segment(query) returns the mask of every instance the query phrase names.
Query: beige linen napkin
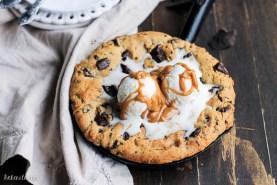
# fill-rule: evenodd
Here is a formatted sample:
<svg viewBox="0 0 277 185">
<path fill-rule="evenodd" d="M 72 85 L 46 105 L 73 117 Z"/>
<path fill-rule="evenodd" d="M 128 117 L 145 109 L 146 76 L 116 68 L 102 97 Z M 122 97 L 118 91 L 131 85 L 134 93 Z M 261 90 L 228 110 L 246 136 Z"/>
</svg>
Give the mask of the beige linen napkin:
<svg viewBox="0 0 277 185">
<path fill-rule="evenodd" d="M 133 184 L 132 177 L 127 167 L 99 154 L 83 138 L 72 122 L 69 111 L 69 101 L 68 92 L 72 73 L 75 65 L 102 42 L 115 36 L 129 33 L 133 30 L 147 17 L 157 4 L 159 0 L 122 0 L 120 4 L 91 23 L 88 28 L 83 28 L 59 31 L 44 31 L 29 27 L 18 27 L 17 22 L 8 12 L 1 10 L 0 15 L 0 111 L 0 160 L 1 164 L 11 157 L 17 154 L 22 156 L 31 163 L 26 175 L 26 178 L 35 185 L 53 185 L 58 184 L 89 185 Z"/>
</svg>

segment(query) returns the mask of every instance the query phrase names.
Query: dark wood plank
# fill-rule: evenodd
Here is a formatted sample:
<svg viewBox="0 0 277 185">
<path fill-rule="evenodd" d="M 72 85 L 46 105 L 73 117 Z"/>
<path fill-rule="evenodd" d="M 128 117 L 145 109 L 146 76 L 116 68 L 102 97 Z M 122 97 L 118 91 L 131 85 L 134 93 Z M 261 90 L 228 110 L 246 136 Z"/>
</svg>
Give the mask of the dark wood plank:
<svg viewBox="0 0 277 185">
<path fill-rule="evenodd" d="M 160 3 L 159 7 L 152 13 L 153 19 L 152 17 L 153 30 L 162 32 L 167 33 L 173 36 L 179 36 L 180 33 L 185 21 L 187 14 L 187 13 L 190 8 L 190 4 L 188 4 L 180 5 L 174 8 L 167 8 L 167 3 L 168 5 L 169 1 L 165 1 L 165 2 Z"/>
<path fill-rule="evenodd" d="M 134 184 L 137 185 L 152 185 L 161 184 L 162 180 L 162 175 L 161 170 L 142 169 L 129 166 L 129 169 L 132 175 L 134 180 Z"/>
<path fill-rule="evenodd" d="M 196 169 L 196 165 L 195 159 L 192 160 L 187 162 L 177 167 L 173 167 L 162 169 L 146 169 L 136 168 L 129 166 L 129 168 L 133 176 L 135 185 L 188 185 L 198 185 L 197 177 L 197 173 Z"/>
<path fill-rule="evenodd" d="M 251 49 L 253 53 L 252 61 L 255 67 L 255 73 L 257 80 L 257 87 L 259 94 L 259 100 L 261 107 L 261 111 L 263 118 L 263 123 L 267 138 L 268 149 L 271 160 L 270 167 L 271 172 L 274 177 L 277 177 L 277 136 L 276 132 L 277 128 L 277 115 L 276 111 L 277 105 L 277 101 L 275 97 L 277 93 L 277 33 L 276 29 L 277 27 L 277 20 L 276 1 L 272 0 L 257 1 L 256 4 L 249 0 L 246 0 L 244 4 L 244 9 L 247 16 L 246 26 L 248 27 L 250 40 L 251 45 Z"/>
</svg>

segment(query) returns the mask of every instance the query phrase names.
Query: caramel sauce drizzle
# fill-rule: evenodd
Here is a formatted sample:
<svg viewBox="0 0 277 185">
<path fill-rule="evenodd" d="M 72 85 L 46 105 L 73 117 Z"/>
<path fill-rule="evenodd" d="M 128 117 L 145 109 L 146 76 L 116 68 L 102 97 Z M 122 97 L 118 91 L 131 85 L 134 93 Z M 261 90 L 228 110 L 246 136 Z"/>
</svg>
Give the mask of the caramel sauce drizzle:
<svg viewBox="0 0 277 185">
<path fill-rule="evenodd" d="M 194 70 L 190 69 L 186 64 L 182 63 L 177 63 L 177 65 L 181 65 L 185 70 L 183 73 L 179 74 L 179 83 L 181 91 L 171 88 L 168 87 L 168 81 L 166 80 L 164 80 L 169 73 L 173 70 L 173 66 L 166 66 L 161 75 L 162 82 L 162 89 L 165 95 L 168 90 L 170 90 L 177 94 L 181 96 L 186 96 L 190 95 L 193 91 L 195 88 L 198 92 L 198 84 L 196 76 Z M 187 79 L 191 80 L 192 84 L 190 88 L 188 90 L 185 84 L 185 80 Z"/>
<path fill-rule="evenodd" d="M 182 63 L 177 63 L 186 69 L 183 73 L 179 75 L 179 82 L 181 91 L 176 90 L 168 87 L 168 83 L 167 80 L 163 80 L 166 76 L 168 74 L 173 70 L 173 66 L 170 65 L 158 70 L 153 72 L 150 74 L 146 72 L 142 71 L 131 73 L 130 77 L 135 79 L 138 81 L 139 85 L 138 89 L 132 93 L 128 95 L 128 96 L 124 101 L 119 104 L 120 108 L 120 118 L 125 120 L 127 119 L 126 114 L 129 106 L 132 101 L 136 101 L 144 103 L 148 106 L 141 114 L 141 118 L 147 117 L 150 122 L 167 121 L 175 115 L 179 113 L 175 102 L 169 102 L 164 94 L 169 90 L 171 90 L 177 94 L 182 96 L 186 96 L 192 93 L 194 89 L 198 90 L 198 86 L 195 73 L 186 65 Z M 155 82 L 156 88 L 156 92 L 151 98 L 144 96 L 142 90 L 144 85 L 140 80 L 150 76 Z M 192 82 L 190 89 L 187 89 L 185 82 L 186 79 L 190 79 Z M 161 84 L 158 84 L 159 80 L 162 80 Z M 121 82 L 124 80 L 123 78 Z"/>
</svg>

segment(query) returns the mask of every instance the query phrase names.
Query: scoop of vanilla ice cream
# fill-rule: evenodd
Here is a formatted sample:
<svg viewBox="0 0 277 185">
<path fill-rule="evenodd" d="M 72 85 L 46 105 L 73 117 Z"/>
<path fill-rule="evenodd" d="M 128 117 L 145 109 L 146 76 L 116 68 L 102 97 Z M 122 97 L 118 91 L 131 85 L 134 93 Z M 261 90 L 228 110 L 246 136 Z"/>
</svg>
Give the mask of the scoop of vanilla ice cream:
<svg viewBox="0 0 277 185">
<path fill-rule="evenodd" d="M 135 93 L 139 87 L 139 84 L 137 80 L 132 78 L 128 76 L 128 77 L 123 78 L 120 84 L 119 84 L 117 96 L 117 99 L 119 103 L 123 102 L 129 95 L 133 93 L 133 96 L 135 96 L 138 94 L 136 93 Z"/>
<path fill-rule="evenodd" d="M 183 99 L 187 96 L 182 96 L 178 94 L 177 95 L 174 91 L 170 90 L 173 89 L 179 92 L 181 92 L 180 81 L 179 75 L 185 72 L 187 69 L 180 65 L 176 64 L 173 67 L 173 68 L 166 77 L 165 80 L 167 80 L 168 86 L 169 89 L 166 92 L 166 94 L 169 100 L 171 101 L 175 100 L 179 101 L 183 101 Z M 192 83 L 191 79 L 185 79 L 184 81 L 186 88 L 186 89 L 190 89 L 192 87 Z M 190 98 L 192 98 L 191 95 Z"/>
<path fill-rule="evenodd" d="M 135 117 L 140 117 L 143 112 L 147 109 L 147 105 L 144 103 L 137 101 L 132 101 L 129 105 L 127 109 L 126 115 L 128 118 Z"/>
<path fill-rule="evenodd" d="M 138 80 L 128 76 L 122 80 L 118 88 L 118 92 L 117 97 L 119 103 L 121 103 L 127 99 L 131 98 L 135 98 L 138 94 L 138 89 L 141 88 L 141 91 L 143 95 L 149 98 L 150 98 L 155 94 L 156 88 L 155 82 L 150 76 L 146 76 L 145 78 Z M 146 110 L 147 106 L 145 103 L 136 101 L 134 99 L 129 105 L 127 109 L 126 115 L 131 117 L 135 116 L 139 116 L 143 113 L 142 112 Z"/>
</svg>

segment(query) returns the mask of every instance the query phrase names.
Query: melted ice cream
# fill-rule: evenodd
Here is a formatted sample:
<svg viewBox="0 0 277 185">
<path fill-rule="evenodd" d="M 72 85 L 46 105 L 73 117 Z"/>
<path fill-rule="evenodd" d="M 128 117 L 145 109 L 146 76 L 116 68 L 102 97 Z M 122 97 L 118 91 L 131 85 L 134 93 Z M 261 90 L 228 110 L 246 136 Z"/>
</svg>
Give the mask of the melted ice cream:
<svg viewBox="0 0 277 185">
<path fill-rule="evenodd" d="M 134 135 L 140 132 L 140 127 L 142 123 L 145 128 L 148 139 L 161 139 L 170 134 L 180 130 L 184 130 L 187 137 L 195 130 L 195 124 L 201 112 L 208 107 L 207 103 L 214 94 L 208 91 L 215 85 L 209 84 L 202 84 L 200 80 L 202 73 L 199 68 L 199 64 L 193 56 L 182 58 L 187 52 L 183 49 L 179 49 L 176 53 L 175 59 L 169 63 L 166 61 L 159 63 L 155 63 L 155 67 L 146 69 L 143 68 L 143 62 L 136 62 L 129 58 L 121 63 L 124 64 L 134 72 L 139 71 L 144 71 L 149 72 L 160 67 L 164 67 L 168 65 L 174 65 L 173 69 L 166 77 L 169 87 L 173 89 L 180 90 L 179 79 L 179 75 L 186 70 L 179 65 L 175 65 L 178 63 L 183 63 L 193 70 L 196 76 L 198 87 L 192 91 L 192 93 L 187 96 L 182 96 L 172 91 L 167 91 L 166 95 L 170 101 L 175 101 L 178 109 L 179 113 L 171 119 L 167 121 L 153 123 L 149 122 L 147 118 L 141 118 L 141 114 L 147 107 L 145 103 L 133 101 L 127 109 L 127 119 L 123 120 L 119 118 L 118 114 L 115 114 L 112 123 L 113 125 L 119 123 L 123 125 L 122 133 L 127 131 L 130 135 Z M 120 86 L 117 94 L 118 102 L 122 102 L 127 97 L 138 89 L 139 85 L 138 81 L 127 76 L 129 75 L 122 73 L 122 71 L 119 65 L 117 68 L 110 73 L 110 75 L 104 78 L 103 85 L 113 85 Z M 151 97 L 155 92 L 155 83 L 154 86 L 151 80 L 147 78 L 143 80 L 144 86 L 143 92 L 145 96 Z M 189 88 L 193 85 L 189 79 L 184 81 L 186 87 Z M 104 93 L 102 97 L 108 100 L 113 98 Z M 151 57 L 148 53 L 144 58 Z"/>
</svg>

